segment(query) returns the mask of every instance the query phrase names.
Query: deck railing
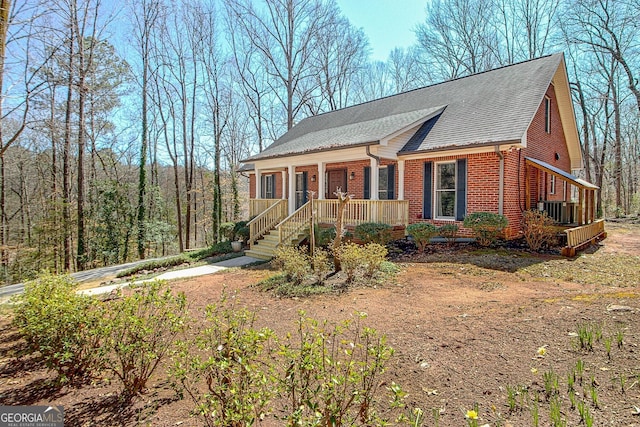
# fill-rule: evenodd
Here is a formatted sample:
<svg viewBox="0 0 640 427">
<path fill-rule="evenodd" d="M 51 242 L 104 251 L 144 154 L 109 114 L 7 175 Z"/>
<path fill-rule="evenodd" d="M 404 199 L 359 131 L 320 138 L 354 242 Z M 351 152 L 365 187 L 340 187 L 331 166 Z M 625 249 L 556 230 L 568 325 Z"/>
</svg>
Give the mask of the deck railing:
<svg viewBox="0 0 640 427">
<path fill-rule="evenodd" d="M 251 245 L 282 221 L 286 217 L 288 204 L 287 200 L 275 199 L 275 203 L 268 207 L 252 220 L 247 223 L 250 233 L 248 244 Z"/>
<path fill-rule="evenodd" d="M 282 202 L 284 199 L 249 199 L 249 217 L 252 218 L 262 213 L 274 205 Z"/>
<path fill-rule="evenodd" d="M 358 200 L 352 200 L 346 205 L 344 215 L 344 224 L 356 226 L 363 223 L 372 222 L 378 222 L 388 224 L 393 226 L 398 225 L 408 225 L 409 219 L 409 202 L 401 200 Z M 338 207 L 338 200 L 314 200 L 315 221 L 322 223 L 334 223 L 337 217 Z"/>
<path fill-rule="evenodd" d="M 279 244 L 288 243 L 302 233 L 304 229 L 310 227 L 311 213 L 312 213 L 311 206 L 311 202 L 308 202 L 283 220 L 275 227 L 279 235 Z M 318 201 L 314 201 L 315 204 Z"/>
<path fill-rule="evenodd" d="M 604 233 L 604 220 L 600 219 L 590 224 L 568 229 L 565 232 L 567 236 L 567 247 L 575 248 L 587 242 L 603 233 Z"/>
<path fill-rule="evenodd" d="M 577 205 L 573 202 L 557 201 L 543 201 L 543 207 L 546 214 L 560 224 L 569 224 L 575 221 Z"/>
</svg>

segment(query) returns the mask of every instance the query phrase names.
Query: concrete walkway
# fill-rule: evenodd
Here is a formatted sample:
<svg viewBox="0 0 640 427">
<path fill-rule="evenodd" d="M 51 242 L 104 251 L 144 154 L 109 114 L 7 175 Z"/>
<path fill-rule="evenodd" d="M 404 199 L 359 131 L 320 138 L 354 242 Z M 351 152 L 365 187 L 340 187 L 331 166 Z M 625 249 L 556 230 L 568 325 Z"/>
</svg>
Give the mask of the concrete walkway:
<svg viewBox="0 0 640 427">
<path fill-rule="evenodd" d="M 78 292 L 85 295 L 96 295 L 109 293 L 115 290 L 131 285 L 135 285 L 158 280 L 170 280 L 195 277 L 212 274 L 231 268 L 246 266 L 255 263 L 264 261 L 248 256 L 239 257 L 206 265 L 167 272 L 152 278 L 133 282 L 125 282 L 83 290 Z"/>
</svg>

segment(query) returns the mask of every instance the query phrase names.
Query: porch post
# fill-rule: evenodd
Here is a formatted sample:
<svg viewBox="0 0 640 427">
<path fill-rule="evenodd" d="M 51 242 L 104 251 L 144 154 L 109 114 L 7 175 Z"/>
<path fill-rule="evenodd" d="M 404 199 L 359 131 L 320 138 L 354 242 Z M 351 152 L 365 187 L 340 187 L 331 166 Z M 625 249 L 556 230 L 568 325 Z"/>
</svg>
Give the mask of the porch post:
<svg viewBox="0 0 640 427">
<path fill-rule="evenodd" d="M 295 196 L 295 166 L 289 164 L 288 169 L 288 212 L 290 216 L 295 210 L 296 205 Z"/>
<path fill-rule="evenodd" d="M 370 191 L 370 200 L 379 200 L 379 166 L 377 160 L 371 157 L 370 162 L 370 169 L 371 173 L 370 182 L 371 186 Z"/>
<path fill-rule="evenodd" d="M 325 198 L 325 163 L 323 162 L 318 162 L 318 174 L 317 178 L 318 186 L 318 190 L 317 199 L 320 200 L 324 200 Z"/>
<path fill-rule="evenodd" d="M 398 166 L 398 189 L 397 200 L 404 200 L 404 190 L 405 168 L 405 161 L 403 160 L 398 160 L 397 164 Z"/>
<path fill-rule="evenodd" d="M 585 214 L 584 209 L 584 192 L 585 192 L 584 188 L 579 188 L 579 211 L 578 222 L 578 226 L 582 226 L 584 223 L 584 218 Z"/>
<path fill-rule="evenodd" d="M 255 171 L 256 180 L 255 187 L 255 198 L 257 199 L 261 199 L 262 197 L 261 184 L 261 170 L 256 168 Z"/>
<path fill-rule="evenodd" d="M 524 166 L 525 172 L 525 208 L 526 210 L 530 210 L 531 206 L 530 183 L 530 176 L 529 167 L 525 162 L 525 168 Z"/>
<path fill-rule="evenodd" d="M 286 170 L 282 170 L 281 173 L 281 182 L 282 182 L 281 186 L 282 196 L 281 194 L 281 199 L 285 199 L 287 198 L 287 194 L 286 190 L 287 188 L 286 184 L 287 182 L 286 180 L 287 172 Z"/>
</svg>

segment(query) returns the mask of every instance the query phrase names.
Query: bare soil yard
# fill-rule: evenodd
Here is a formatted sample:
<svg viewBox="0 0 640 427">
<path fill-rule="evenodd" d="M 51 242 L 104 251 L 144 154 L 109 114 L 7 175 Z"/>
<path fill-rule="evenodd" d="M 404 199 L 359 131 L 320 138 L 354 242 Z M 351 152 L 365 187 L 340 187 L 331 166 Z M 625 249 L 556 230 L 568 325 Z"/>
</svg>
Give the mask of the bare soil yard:
<svg viewBox="0 0 640 427">
<path fill-rule="evenodd" d="M 294 299 L 279 298 L 251 286 L 274 273 L 268 265 L 175 282 L 172 288 L 186 293 L 194 316 L 200 316 L 205 305 L 218 300 L 223 288 L 237 291 L 242 303 L 257 313 L 257 326 L 268 326 L 281 335 L 294 329 L 300 308 L 316 319 L 338 322 L 358 311 L 368 313 L 365 324 L 387 335 L 388 343 L 397 350 L 385 374 L 387 384 L 396 381 L 409 393 L 406 402 L 425 411 L 424 425 L 457 426 L 466 425 L 465 413 L 477 403 L 479 411 L 478 425 L 531 426 L 537 409 L 541 427 L 551 425 L 552 406 L 556 405 L 569 426 L 583 425 L 578 409 L 571 409 L 570 395 L 586 406 L 595 426 L 640 426 L 640 224 L 607 224 L 608 238 L 576 259 L 534 255 L 516 251 L 486 251 L 470 246 L 451 250 L 444 245 L 430 255 L 407 254 L 399 256 L 401 271 L 393 280 L 373 287 L 356 287 L 341 293 Z M 147 393 L 137 399 L 132 407 L 121 408 L 117 404 L 117 386 L 104 377 L 80 389 L 51 387 L 52 376 L 34 356 L 20 356 L 24 344 L 10 324 L 11 314 L 5 309 L 0 319 L 0 405 L 61 404 L 65 407 L 66 426 L 118 426 L 122 425 L 185 426 L 201 425 L 200 419 L 190 416 L 191 401 L 177 400 L 175 392 L 169 387 L 162 369 Z M 592 351 L 581 348 L 578 335 L 588 330 L 603 331 Z M 554 405 L 547 401 L 544 384 L 557 374 L 558 397 Z M 584 371 L 577 376 L 573 392 L 569 393 L 568 376 L 577 370 L 582 360 Z M 268 417 L 261 425 L 280 425 Z M 606 342 L 612 343 L 609 358 Z"/>
</svg>

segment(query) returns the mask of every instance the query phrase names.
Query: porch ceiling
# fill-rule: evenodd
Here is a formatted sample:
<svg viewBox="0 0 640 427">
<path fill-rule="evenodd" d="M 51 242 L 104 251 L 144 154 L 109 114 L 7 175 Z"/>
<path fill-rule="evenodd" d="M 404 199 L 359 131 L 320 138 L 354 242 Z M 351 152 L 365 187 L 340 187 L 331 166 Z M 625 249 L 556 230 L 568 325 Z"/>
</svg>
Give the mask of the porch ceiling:
<svg viewBox="0 0 640 427">
<path fill-rule="evenodd" d="M 599 189 L 599 187 L 577 177 L 554 166 L 540 160 L 527 157 L 525 157 L 526 164 L 532 166 L 537 169 L 542 170 L 570 183 L 575 186 L 582 189 L 595 190 Z"/>
</svg>

